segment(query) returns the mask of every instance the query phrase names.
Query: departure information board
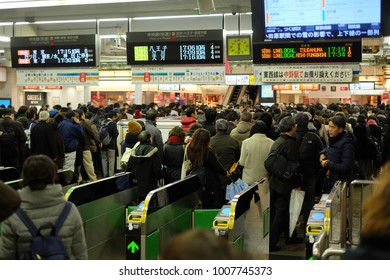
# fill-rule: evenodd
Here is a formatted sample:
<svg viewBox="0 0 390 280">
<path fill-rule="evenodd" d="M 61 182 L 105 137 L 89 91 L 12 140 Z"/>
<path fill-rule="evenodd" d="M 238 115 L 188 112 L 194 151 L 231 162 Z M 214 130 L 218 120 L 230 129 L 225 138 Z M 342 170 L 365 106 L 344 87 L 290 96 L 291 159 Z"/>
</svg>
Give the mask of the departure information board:
<svg viewBox="0 0 390 280">
<path fill-rule="evenodd" d="M 127 63 L 130 65 L 145 65 L 190 64 L 223 64 L 223 35 L 222 30 L 200 30 L 198 31 L 180 31 L 158 32 L 131 32 L 127 33 Z"/>
<path fill-rule="evenodd" d="M 309 43 L 269 43 L 271 42 L 253 44 L 253 61 L 255 64 L 282 63 L 322 63 L 331 62 L 335 63 L 352 62 L 360 62 L 362 58 L 362 44 L 361 40 L 345 42 L 336 41 L 315 42 Z"/>
<path fill-rule="evenodd" d="M 96 35 L 60 35 L 58 36 L 46 36 L 24 37 L 11 37 L 11 53 L 12 67 L 17 68 L 30 68 L 35 67 L 39 68 L 54 67 L 97 67 Z"/>
</svg>

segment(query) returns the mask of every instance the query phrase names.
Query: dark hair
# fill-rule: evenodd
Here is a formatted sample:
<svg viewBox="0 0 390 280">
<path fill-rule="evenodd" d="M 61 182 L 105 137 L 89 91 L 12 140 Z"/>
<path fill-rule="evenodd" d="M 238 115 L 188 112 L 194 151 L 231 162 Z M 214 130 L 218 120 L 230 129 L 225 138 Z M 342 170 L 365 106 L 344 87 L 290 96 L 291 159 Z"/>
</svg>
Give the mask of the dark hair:
<svg viewBox="0 0 390 280">
<path fill-rule="evenodd" d="M 207 109 L 205 112 L 205 118 L 207 121 L 212 123 L 215 122 L 217 115 L 217 111 L 214 109 Z"/>
<path fill-rule="evenodd" d="M 362 114 L 360 114 L 357 118 L 357 123 L 361 124 L 365 124 L 366 122 L 366 116 Z"/>
<path fill-rule="evenodd" d="M 250 136 L 251 136 L 257 133 L 266 134 L 267 132 L 267 128 L 266 124 L 262 121 L 260 120 L 256 120 L 253 124 L 250 130 Z"/>
<path fill-rule="evenodd" d="M 179 126 L 176 126 L 172 128 L 169 132 L 169 136 L 175 136 L 179 137 L 183 142 L 184 140 L 186 135 L 183 129 Z"/>
<path fill-rule="evenodd" d="M 266 125 L 268 130 L 269 129 L 270 129 L 272 125 L 273 119 L 272 120 L 272 116 L 269 112 L 265 112 L 263 113 L 259 116 L 259 120 L 263 121 Z"/>
<path fill-rule="evenodd" d="M 72 110 L 68 110 L 65 115 L 66 118 L 70 119 L 75 116 L 76 116 L 75 112 Z"/>
<path fill-rule="evenodd" d="M 150 144 L 152 140 L 151 138 L 152 136 L 150 132 L 145 130 L 140 133 L 139 132 L 138 138 L 141 144 L 142 143 L 148 143 Z"/>
<path fill-rule="evenodd" d="M 337 115 L 330 118 L 329 122 L 332 121 L 334 125 L 340 128 L 343 128 L 344 129 L 346 125 L 346 121 L 344 116 L 341 115 Z"/>
<path fill-rule="evenodd" d="M 191 162 L 194 166 L 203 166 L 204 163 L 207 159 L 208 152 L 209 148 L 210 136 L 210 132 L 207 130 L 203 128 L 199 128 L 193 133 L 191 141 L 187 146 L 187 155 Z"/>
<path fill-rule="evenodd" d="M 196 111 L 194 107 L 189 107 L 188 109 L 187 107 L 186 114 L 187 117 L 192 117 L 190 116 L 196 112 Z"/>
<path fill-rule="evenodd" d="M 239 119 L 239 117 L 236 111 L 233 110 L 231 111 L 227 114 L 227 120 L 232 122 Z"/>
<path fill-rule="evenodd" d="M 307 127 L 307 126 L 309 122 L 309 118 L 308 114 L 300 112 L 301 113 L 297 113 L 295 117 L 295 121 L 297 125 L 298 126 L 303 127 Z"/>
<path fill-rule="evenodd" d="M 149 110 L 146 112 L 145 119 L 148 120 L 155 121 L 158 115 L 157 111 L 153 110 Z"/>
<path fill-rule="evenodd" d="M 46 155 L 32 155 L 26 159 L 23 165 L 21 176 L 23 180 L 22 184 L 24 188 L 25 186 L 29 186 L 32 191 L 45 189 L 47 184 L 53 184 L 58 182 L 57 167 L 55 163 Z"/>
</svg>

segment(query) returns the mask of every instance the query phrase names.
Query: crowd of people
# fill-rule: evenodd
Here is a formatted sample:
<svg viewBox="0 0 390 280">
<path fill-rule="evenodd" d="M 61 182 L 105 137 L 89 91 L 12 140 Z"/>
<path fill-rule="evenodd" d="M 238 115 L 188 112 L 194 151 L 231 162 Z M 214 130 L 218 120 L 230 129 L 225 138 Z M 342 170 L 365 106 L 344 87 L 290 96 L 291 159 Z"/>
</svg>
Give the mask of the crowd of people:
<svg viewBox="0 0 390 280">
<path fill-rule="evenodd" d="M 57 104 L 52 108 L 44 105 L 39 111 L 34 107 L 21 106 L 16 112 L 13 108 L 0 108 L 2 119 L 0 123 L 0 165 L 14 167 L 26 174 L 30 174 L 26 168 L 31 168 L 31 160 L 43 155 L 53 163 L 56 169 L 71 169 L 80 183 L 115 175 L 117 155 L 129 152 L 122 169 L 133 173 L 141 190 L 138 200 L 142 200 L 149 191 L 157 187 L 163 179 L 165 184 L 180 180 L 184 155 L 191 161 L 191 169 L 196 170 L 202 184 L 202 208 L 219 208 L 226 203 L 225 196 L 226 187 L 232 180 L 228 171 L 233 164 L 238 163 L 242 170 L 242 180 L 249 185 L 264 177 L 268 177 L 271 197 L 270 252 L 283 249 L 278 244 L 281 234 L 286 238 L 286 245 L 302 242 L 303 238 L 288 235 L 289 216 L 288 211 L 291 189 L 298 189 L 306 191 L 301 214 L 305 225 L 317 197 L 329 192 L 337 179 L 349 182 L 357 178 L 371 180 L 380 175 L 381 167 L 390 159 L 389 142 L 390 107 L 383 104 L 378 107 L 369 106 L 352 106 L 348 104 L 328 104 L 296 105 L 276 104 L 270 107 L 242 105 L 188 106 L 173 103 L 166 107 L 159 107 L 154 103 L 143 105 L 114 104 L 106 107 L 80 104 L 73 110 L 69 102 L 65 108 Z M 271 151 L 276 151 L 291 161 L 299 163 L 299 170 L 292 180 L 285 181 L 268 172 L 264 163 Z M 165 144 L 160 130 L 156 124 L 157 118 L 171 115 L 180 119 L 181 125 L 173 127 Z M 128 127 L 123 139 L 119 139 L 117 122 L 124 119 L 128 121 Z M 36 186 L 27 180 L 23 184 L 31 189 L 23 191 L 21 208 L 27 207 L 24 199 L 30 191 L 34 195 Z M 56 181 L 52 178 L 44 183 L 48 192 L 57 190 Z M 107 128 L 110 141 L 103 144 L 101 132 L 103 127 Z M 85 252 L 75 252 L 74 258 L 86 258 Z M 15 252 L 7 252 L 8 256 L 15 257 Z M 7 223 L 13 223 L 15 218 L 11 216 Z M 2 231 L 7 233 L 8 226 Z"/>
</svg>

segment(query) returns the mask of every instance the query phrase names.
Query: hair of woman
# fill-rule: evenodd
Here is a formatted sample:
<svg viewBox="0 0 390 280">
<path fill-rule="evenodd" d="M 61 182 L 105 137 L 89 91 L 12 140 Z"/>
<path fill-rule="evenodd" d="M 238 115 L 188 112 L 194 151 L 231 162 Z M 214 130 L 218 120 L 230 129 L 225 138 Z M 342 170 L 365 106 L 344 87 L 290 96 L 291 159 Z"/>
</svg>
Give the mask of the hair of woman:
<svg viewBox="0 0 390 280">
<path fill-rule="evenodd" d="M 187 148 L 187 155 L 193 165 L 198 166 L 203 166 L 204 162 L 208 159 L 207 158 L 209 148 L 210 136 L 210 132 L 204 128 L 200 128 L 196 130 L 192 136 L 192 139 Z"/>
</svg>

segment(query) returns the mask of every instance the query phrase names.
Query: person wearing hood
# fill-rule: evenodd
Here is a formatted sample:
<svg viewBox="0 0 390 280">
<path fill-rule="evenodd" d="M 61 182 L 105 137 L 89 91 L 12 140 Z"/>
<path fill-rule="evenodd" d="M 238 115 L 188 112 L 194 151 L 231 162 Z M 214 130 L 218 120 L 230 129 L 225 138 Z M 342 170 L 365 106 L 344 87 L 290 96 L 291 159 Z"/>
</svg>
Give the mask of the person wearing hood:
<svg viewBox="0 0 390 280">
<path fill-rule="evenodd" d="M 250 130 L 252 126 L 252 115 L 251 113 L 247 111 L 243 111 L 240 116 L 240 121 L 237 126 L 237 127 L 232 130 L 230 134 L 231 137 L 235 139 L 239 142 L 240 150 L 241 148 L 242 142 L 246 139 L 250 137 Z"/>
<path fill-rule="evenodd" d="M 345 130 L 346 124 L 345 116 L 337 115 L 330 119 L 329 124 L 329 145 L 320 154 L 320 164 L 326 171 L 327 178 L 323 187 L 323 193 L 329 193 L 337 180 L 345 181 L 349 184 L 352 179 L 355 156 L 355 150 L 356 140 L 353 134 Z"/>
<path fill-rule="evenodd" d="M 157 147 L 154 147 L 152 143 L 152 137 L 151 133 L 145 130 L 140 133 L 138 137 L 139 141 L 139 145 L 134 149 L 133 148 L 126 168 L 126 172 L 132 172 L 137 180 L 138 185 L 140 190 L 138 194 L 138 200 L 140 201 L 144 200 L 147 194 L 152 190 L 158 187 L 158 179 L 162 178 L 161 167 L 161 158 Z"/>
<path fill-rule="evenodd" d="M 193 124 L 197 123 L 197 113 L 194 107 L 189 107 L 186 111 L 186 116 L 181 119 L 181 128 L 185 131 L 183 132 L 188 132 L 190 128 Z"/>
</svg>

